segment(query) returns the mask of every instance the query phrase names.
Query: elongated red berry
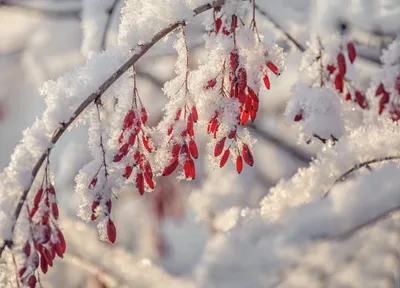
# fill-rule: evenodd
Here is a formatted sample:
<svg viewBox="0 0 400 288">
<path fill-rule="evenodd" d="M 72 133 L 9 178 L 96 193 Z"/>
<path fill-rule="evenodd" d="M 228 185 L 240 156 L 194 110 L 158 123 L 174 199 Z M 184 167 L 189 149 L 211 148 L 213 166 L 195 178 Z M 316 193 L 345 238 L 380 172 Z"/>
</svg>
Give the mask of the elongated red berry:
<svg viewBox="0 0 400 288">
<path fill-rule="evenodd" d="M 116 239 L 116 228 L 114 223 L 110 218 L 107 223 L 106 231 L 107 233 L 108 240 L 112 243 L 114 243 Z"/>
<path fill-rule="evenodd" d="M 125 168 L 125 170 L 123 176 L 124 177 L 127 179 L 129 179 L 130 175 L 131 176 L 133 169 L 133 167 L 129 165 L 128 164 Z"/>
<path fill-rule="evenodd" d="M 351 101 L 352 99 L 352 97 L 350 93 L 348 93 L 350 92 L 346 93 L 345 97 L 345 101 Z"/>
<path fill-rule="evenodd" d="M 249 117 L 249 112 L 245 111 L 242 111 L 240 115 L 240 122 L 242 125 L 246 125 L 248 123 Z"/>
<path fill-rule="evenodd" d="M 94 177 L 91 181 L 88 188 L 91 189 L 92 189 L 96 186 L 97 182 L 97 177 Z"/>
<path fill-rule="evenodd" d="M 243 166 L 243 162 L 241 154 L 240 156 L 239 154 L 236 160 L 236 169 L 239 174 L 242 172 Z"/>
<path fill-rule="evenodd" d="M 172 134 L 173 130 L 173 125 L 171 125 L 168 129 L 167 134 L 170 135 Z"/>
<path fill-rule="evenodd" d="M 198 158 L 198 149 L 196 143 L 192 137 L 189 141 L 189 148 L 191 156 L 196 159 Z"/>
<path fill-rule="evenodd" d="M 31 275 L 28 279 L 27 284 L 29 288 L 35 288 L 37 281 L 36 277 L 34 276 L 36 275 Z"/>
<path fill-rule="evenodd" d="M 368 108 L 368 104 L 366 99 L 364 95 L 359 91 L 356 91 L 355 94 L 355 99 L 356 101 L 362 109 L 364 109 Z"/>
<path fill-rule="evenodd" d="M 257 102 L 258 104 L 259 100 L 259 99 L 257 95 L 254 91 L 254 90 L 249 87 L 248 88 L 248 95 L 251 99 L 253 102 Z"/>
<path fill-rule="evenodd" d="M 149 176 L 149 175 L 145 173 L 144 176 L 146 182 L 148 187 L 152 190 L 154 189 L 154 182 L 152 178 L 150 177 Z"/>
<path fill-rule="evenodd" d="M 144 166 L 143 164 L 143 169 L 144 173 L 148 175 L 151 179 L 153 176 L 153 172 L 151 166 L 149 162 L 145 162 Z"/>
<path fill-rule="evenodd" d="M 375 96 L 379 96 L 379 95 L 384 93 L 385 91 L 383 83 L 380 83 L 376 91 Z"/>
<path fill-rule="evenodd" d="M 143 134 L 142 136 L 142 140 L 143 144 L 147 151 L 151 153 L 152 152 L 152 148 L 150 142 L 150 136 L 148 135 L 144 136 Z"/>
<path fill-rule="evenodd" d="M 141 121 L 144 125 L 146 123 L 148 119 L 148 115 L 146 109 L 143 107 L 142 107 L 140 112 L 141 116 Z"/>
<path fill-rule="evenodd" d="M 128 129 L 126 128 L 131 128 L 133 125 L 135 117 L 135 114 L 133 110 L 129 110 L 126 115 L 124 119 L 123 126 L 123 130 Z"/>
<path fill-rule="evenodd" d="M 133 155 L 134 165 L 135 166 L 141 163 L 142 159 L 142 153 L 141 155 L 140 151 L 136 151 Z"/>
<path fill-rule="evenodd" d="M 34 199 L 34 205 L 39 205 L 41 199 L 43 194 L 43 190 L 44 192 L 43 188 L 40 188 L 37 192 Z"/>
<path fill-rule="evenodd" d="M 255 120 L 257 115 L 257 111 L 255 110 L 250 110 L 249 114 L 249 118 L 253 123 L 254 121 Z"/>
<path fill-rule="evenodd" d="M 245 103 L 247 97 L 245 92 L 243 91 L 239 91 L 237 96 L 240 103 L 243 104 Z"/>
<path fill-rule="evenodd" d="M 272 62 L 268 61 L 266 64 L 269 69 L 276 75 L 279 76 L 280 74 L 278 67 L 274 64 Z"/>
<path fill-rule="evenodd" d="M 187 131 L 192 138 L 194 135 L 194 124 L 193 115 L 191 114 L 190 113 L 187 119 Z"/>
<path fill-rule="evenodd" d="M 240 68 L 238 71 L 238 87 L 239 91 L 244 91 L 246 89 L 247 85 L 247 74 L 245 69 L 244 68 Z"/>
<path fill-rule="evenodd" d="M 191 168 L 190 159 L 186 160 L 185 159 L 183 170 L 184 170 L 184 174 L 186 178 L 190 178 L 191 172 Z"/>
<path fill-rule="evenodd" d="M 27 269 L 26 267 L 23 267 L 19 270 L 18 274 L 20 278 L 23 276 Z"/>
<path fill-rule="evenodd" d="M 385 107 L 385 106 L 389 101 L 389 93 L 384 92 L 379 102 L 379 111 L 378 111 L 380 115 L 382 113 Z"/>
<path fill-rule="evenodd" d="M 254 111 L 258 111 L 259 107 L 259 102 L 257 101 L 252 101 L 252 108 Z"/>
<path fill-rule="evenodd" d="M 138 193 L 139 191 L 140 195 L 143 195 L 144 193 L 144 177 L 142 173 L 138 173 L 136 176 L 136 186 L 138 189 Z"/>
<path fill-rule="evenodd" d="M 52 213 L 55 219 L 58 219 L 59 215 L 59 211 L 57 203 L 52 203 L 51 205 Z"/>
<path fill-rule="evenodd" d="M 254 165 L 254 161 L 253 156 L 248 146 L 249 145 L 243 144 L 242 152 L 243 158 L 246 164 L 250 165 L 248 166 L 252 166 Z"/>
<path fill-rule="evenodd" d="M 61 231 L 62 230 L 57 230 L 57 235 L 60 246 L 60 251 L 61 249 L 62 254 L 64 254 L 66 250 L 66 244 L 65 239 Z"/>
<path fill-rule="evenodd" d="M 31 247 L 29 243 L 30 242 L 26 242 L 26 243 L 23 249 L 24 253 L 26 257 L 29 257 L 31 252 Z"/>
<path fill-rule="evenodd" d="M 351 63 L 353 63 L 356 57 L 356 50 L 353 42 L 349 42 L 347 45 L 348 56 Z"/>
<path fill-rule="evenodd" d="M 334 84 L 336 89 L 341 93 L 343 92 L 343 85 L 344 87 L 343 76 L 341 74 L 337 74 L 335 78 Z"/>
<path fill-rule="evenodd" d="M 269 90 L 270 88 L 270 82 L 269 77 L 265 74 L 263 77 L 263 81 L 266 88 L 267 89 Z"/>
<path fill-rule="evenodd" d="M 198 120 L 198 115 L 197 108 L 194 106 L 192 106 L 191 111 L 193 113 L 191 113 L 193 116 L 193 120 L 196 124 Z"/>
<path fill-rule="evenodd" d="M 48 264 L 45 259 L 46 258 L 42 256 L 41 258 L 40 256 L 40 266 L 43 273 L 46 274 L 48 270 Z"/>
<path fill-rule="evenodd" d="M 226 164 L 228 159 L 229 159 L 230 154 L 230 150 L 228 149 L 226 149 L 223 154 L 220 161 L 220 167 L 222 167 Z"/>
<path fill-rule="evenodd" d="M 171 159 L 169 165 L 164 168 L 163 172 L 163 176 L 167 176 L 173 173 L 176 169 L 179 163 L 178 158 L 179 157 L 173 157 L 175 158 Z"/>
<path fill-rule="evenodd" d="M 252 106 L 252 101 L 250 97 L 248 96 L 247 96 L 244 103 L 244 110 L 248 112 L 251 110 Z"/>
<path fill-rule="evenodd" d="M 339 74 L 343 76 L 346 74 L 346 63 L 345 58 L 343 54 L 344 53 L 339 53 L 337 56 L 338 70 Z"/>
<path fill-rule="evenodd" d="M 236 50 L 235 50 L 230 53 L 230 66 L 232 71 L 235 72 L 239 65 L 239 56 Z"/>
<path fill-rule="evenodd" d="M 222 20 L 223 19 L 219 18 L 215 20 L 215 30 L 216 34 L 218 34 L 222 26 Z"/>
<path fill-rule="evenodd" d="M 179 143 L 175 143 L 172 148 L 171 152 L 173 157 L 177 157 L 178 156 L 180 151 L 181 151 L 181 145 Z"/>
<path fill-rule="evenodd" d="M 134 145 L 136 140 L 137 134 L 133 133 L 131 133 L 128 140 L 128 144 L 129 146 L 133 146 Z"/>
<path fill-rule="evenodd" d="M 217 157 L 221 154 L 223 150 L 225 145 L 226 137 L 224 137 L 222 138 L 216 142 L 214 149 L 214 156 Z"/>
</svg>

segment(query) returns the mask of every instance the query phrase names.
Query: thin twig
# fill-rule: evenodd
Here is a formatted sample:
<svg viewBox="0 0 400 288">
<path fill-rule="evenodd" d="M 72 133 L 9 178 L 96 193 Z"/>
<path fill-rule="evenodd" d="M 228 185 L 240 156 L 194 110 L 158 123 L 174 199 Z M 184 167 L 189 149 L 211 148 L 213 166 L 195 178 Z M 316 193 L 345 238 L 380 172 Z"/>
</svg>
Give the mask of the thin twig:
<svg viewBox="0 0 400 288">
<path fill-rule="evenodd" d="M 268 20 L 277 30 L 281 31 L 281 33 L 285 35 L 286 38 L 296 46 L 299 51 L 304 52 L 306 49 L 304 45 L 303 45 L 299 42 L 292 36 L 279 25 L 267 12 L 262 9 L 256 4 L 255 5 L 256 10 Z"/>
<path fill-rule="evenodd" d="M 309 163 L 311 160 L 311 156 L 308 155 L 291 146 L 283 140 L 274 135 L 269 133 L 269 132 L 262 130 L 260 130 L 257 126 L 253 125 L 249 125 L 248 127 L 250 128 L 259 135 L 259 136 L 272 143 L 289 154 L 293 157 L 301 161 L 302 162 Z"/>
<path fill-rule="evenodd" d="M 400 159 L 400 156 L 389 156 L 381 158 L 380 158 L 367 161 L 354 165 L 353 167 L 344 173 L 340 176 L 338 178 L 333 184 L 334 185 L 345 180 L 349 175 L 355 171 L 359 170 L 360 168 L 367 167 L 371 164 L 387 161 Z M 330 188 L 323 196 L 323 198 L 326 198 L 329 194 L 331 190 Z"/>
<path fill-rule="evenodd" d="M 97 90 L 88 96 L 78 107 L 74 112 L 72 117 L 65 123 L 60 123 L 60 127 L 56 130 L 50 140 L 50 145 L 37 161 L 32 170 L 32 177 L 30 182 L 23 192 L 18 201 L 13 216 L 13 223 L 11 229 L 11 234 L 14 234 L 15 225 L 20 215 L 21 211 L 33 182 L 43 163 L 51 150 L 73 122 L 96 98 L 101 97 L 106 90 L 129 69 L 158 42 L 181 25 L 186 23 L 186 20 L 182 19 L 163 29 L 154 36 L 151 41 L 139 46 L 141 50 L 132 56 L 102 84 L 100 86 Z M 224 4 L 226 0 L 218 0 L 210 3 L 202 5 L 193 10 L 194 17 L 195 16 L 213 8 Z M 6 246 L 10 248 L 13 246 L 13 239 L 7 240 L 0 246 L 0 258 Z"/>
<path fill-rule="evenodd" d="M 117 10 L 118 9 L 116 9 L 120 1 L 121 0 L 114 0 L 114 2 L 111 7 L 107 10 L 108 15 L 106 24 L 105 25 L 101 41 L 101 46 L 102 50 L 105 50 L 106 48 L 106 42 L 109 31 L 109 29 L 110 29 L 114 14 Z"/>
</svg>

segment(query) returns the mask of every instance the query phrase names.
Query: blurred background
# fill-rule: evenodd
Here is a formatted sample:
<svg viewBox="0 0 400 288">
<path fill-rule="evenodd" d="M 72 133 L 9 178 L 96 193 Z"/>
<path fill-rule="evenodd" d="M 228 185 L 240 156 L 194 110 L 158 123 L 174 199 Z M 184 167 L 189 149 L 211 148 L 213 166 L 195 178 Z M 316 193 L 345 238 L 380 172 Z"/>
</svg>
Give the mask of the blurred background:
<svg viewBox="0 0 400 288">
<path fill-rule="evenodd" d="M 74 179 L 83 165 L 90 161 L 87 145 L 87 127 L 79 127 L 64 135 L 52 155 L 52 167 L 62 215 L 60 223 L 67 241 L 67 252 L 64 260 L 56 260 L 55 265 L 46 275 L 41 275 L 42 287 L 188 287 L 193 285 L 192 275 L 207 243 L 215 233 L 229 230 L 235 223 L 224 221 L 225 216 L 233 220 L 245 207 L 258 207 L 258 203 L 279 180 L 291 177 L 299 167 L 305 167 L 321 146 L 317 143 L 312 144 L 298 143 L 298 129 L 285 121 L 283 115 L 286 103 L 290 96 L 291 85 L 296 82 L 301 55 L 306 47 L 306 43 L 312 34 L 342 32 L 353 38 L 359 55 L 355 65 L 367 89 L 368 80 L 380 66 L 380 55 L 400 30 L 400 0 L 280 0 L 257 0 L 257 26 L 266 41 L 278 43 L 287 53 L 286 72 L 278 79 L 272 79 L 271 90 L 261 92 L 261 112 L 250 128 L 253 137 L 258 139 L 255 149 L 256 167 L 245 169 L 242 175 L 237 175 L 232 164 L 212 172 L 204 156 L 197 160 L 198 177 L 192 182 L 178 182 L 171 178 L 160 179 L 154 192 L 140 197 L 137 191 L 123 190 L 113 204 L 118 236 L 115 245 L 99 241 L 95 225 L 82 222 L 76 215 L 78 200 L 74 191 Z M 116 43 L 120 14 L 124 0 L 0 0 L 0 167 L 2 171 L 8 164 L 11 155 L 23 132 L 44 111 L 44 102 L 39 89 L 46 80 L 54 79 L 73 68 L 84 63 L 91 52 L 103 50 Z M 166 98 L 161 90 L 163 83 L 174 77 L 175 52 L 168 41 L 158 45 L 137 64 L 139 92 L 150 115 L 150 124 L 155 125 L 161 120 Z M 194 70 L 198 62 L 207 57 L 203 45 L 204 28 L 201 15 L 187 27 L 190 51 L 190 65 Z M 200 150 L 204 151 L 208 136 L 199 130 L 196 135 Z"/>
</svg>

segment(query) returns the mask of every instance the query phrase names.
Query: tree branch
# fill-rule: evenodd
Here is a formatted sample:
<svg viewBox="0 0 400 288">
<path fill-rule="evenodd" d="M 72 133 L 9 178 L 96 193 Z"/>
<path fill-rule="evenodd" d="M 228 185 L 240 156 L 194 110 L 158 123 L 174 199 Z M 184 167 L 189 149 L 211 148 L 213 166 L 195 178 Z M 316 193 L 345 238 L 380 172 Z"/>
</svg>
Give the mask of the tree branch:
<svg viewBox="0 0 400 288">
<path fill-rule="evenodd" d="M 338 183 L 343 181 L 352 173 L 364 167 L 368 167 L 371 164 L 387 161 L 394 160 L 399 160 L 400 158 L 400 156 L 387 156 L 389 157 L 380 158 L 371 160 L 354 165 L 353 167 L 344 173 L 336 180 L 335 181 L 332 186 L 333 186 Z M 323 198 L 326 198 L 329 194 L 331 190 L 330 188 L 323 196 Z"/>
<path fill-rule="evenodd" d="M 36 176 L 47 156 L 63 134 L 73 122 L 95 99 L 101 97 L 108 88 L 130 68 L 158 42 L 181 25 L 185 24 L 187 20 L 183 19 L 178 21 L 163 29 L 154 36 L 151 41 L 140 46 L 140 51 L 133 55 L 98 88 L 97 91 L 89 95 L 78 107 L 74 112 L 72 117 L 66 122 L 61 124 L 59 128 L 54 133 L 50 140 L 50 145 L 36 163 L 32 170 L 32 178 L 27 188 L 22 193 L 17 203 L 13 216 L 13 224 L 11 228 L 12 236 L 14 233 L 15 225 L 20 215 L 23 206 L 25 202 L 30 189 Z M 216 0 L 214 2 L 202 5 L 194 9 L 193 12 L 194 16 L 200 14 L 213 8 L 224 4 L 226 0 Z M 0 247 L 0 258 L 6 246 L 10 248 L 13 246 L 13 239 L 4 242 Z"/>
</svg>

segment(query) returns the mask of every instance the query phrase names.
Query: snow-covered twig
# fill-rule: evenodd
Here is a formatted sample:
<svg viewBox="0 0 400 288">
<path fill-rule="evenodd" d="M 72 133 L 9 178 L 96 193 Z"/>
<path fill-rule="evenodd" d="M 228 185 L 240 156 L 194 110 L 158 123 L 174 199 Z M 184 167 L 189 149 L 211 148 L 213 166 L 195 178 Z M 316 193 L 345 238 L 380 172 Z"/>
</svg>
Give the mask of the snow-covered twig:
<svg viewBox="0 0 400 288">
<path fill-rule="evenodd" d="M 72 117 L 67 121 L 63 123 L 60 123 L 60 127 L 54 132 L 50 140 L 50 144 L 46 150 L 41 156 L 32 169 L 32 176 L 29 182 L 19 199 L 13 214 L 13 222 L 11 228 L 12 235 L 14 234 L 15 224 L 18 219 L 33 182 L 43 163 L 48 156 L 50 152 L 60 138 L 69 127 L 91 103 L 103 95 L 108 88 L 114 83 L 159 41 L 177 28 L 186 23 L 186 19 L 182 19 L 161 30 L 148 42 L 139 46 L 139 51 L 131 56 L 126 62 L 107 79 L 104 83 L 100 85 L 98 89 L 87 97 L 75 110 Z M 216 7 L 224 4 L 225 0 L 219 0 L 202 5 L 193 10 L 193 15 L 195 16 Z M 7 239 L 0 247 L 0 258 L 6 246 L 10 248 L 13 246 L 13 239 Z"/>
<path fill-rule="evenodd" d="M 360 168 L 367 167 L 371 164 L 387 161 L 400 159 L 400 156 L 387 156 L 389 157 L 385 157 L 371 160 L 360 163 L 355 165 L 350 169 L 344 173 L 335 181 L 333 185 L 337 184 L 336 183 L 344 181 L 349 175 L 355 171 L 359 170 Z M 324 194 L 323 198 L 327 197 L 329 194 L 331 190 L 329 190 Z"/>
</svg>

